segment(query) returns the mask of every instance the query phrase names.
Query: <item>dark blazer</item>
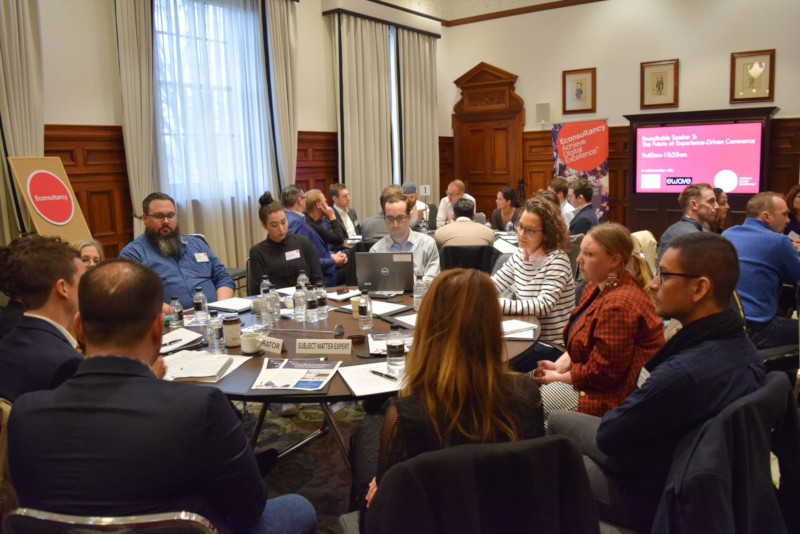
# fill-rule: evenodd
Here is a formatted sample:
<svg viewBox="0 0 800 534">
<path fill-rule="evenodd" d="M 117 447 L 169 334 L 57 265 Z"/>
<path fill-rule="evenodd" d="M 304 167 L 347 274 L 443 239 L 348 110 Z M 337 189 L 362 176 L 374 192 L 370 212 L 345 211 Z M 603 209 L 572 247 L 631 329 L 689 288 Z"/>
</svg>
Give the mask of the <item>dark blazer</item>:
<svg viewBox="0 0 800 534">
<path fill-rule="evenodd" d="M 66 514 L 120 516 L 186 510 L 201 514 L 222 531 L 248 532 L 263 510 L 266 498 L 265 486 L 239 420 L 223 393 L 217 388 L 163 381 L 156 378 L 147 366 L 136 359 L 110 356 L 96 356 L 83 360 L 74 377 L 52 391 L 40 391 L 21 396 L 15 404 L 9 423 L 9 468 L 21 505 Z"/>
<path fill-rule="evenodd" d="M 347 208 L 347 212 L 355 228 L 357 234 L 360 235 L 361 233 L 361 226 L 358 220 L 357 214 L 355 210 L 351 208 Z M 342 220 L 342 216 L 338 209 L 334 206 L 334 211 L 336 215 L 337 221 L 338 219 L 344 228 L 344 223 Z"/>
<path fill-rule="evenodd" d="M 585 234 L 593 227 L 599 224 L 597 216 L 592 205 L 590 204 L 585 207 L 575 212 L 575 215 L 569 225 L 569 230 L 571 235 Z"/>
<path fill-rule="evenodd" d="M 28 392 L 54 388 L 73 375 L 82 360 L 81 356 L 70 344 L 56 327 L 44 320 L 33 317 L 22 317 L 18 324 L 0 340 L 0 397 L 13 403 L 18 396 Z"/>
</svg>

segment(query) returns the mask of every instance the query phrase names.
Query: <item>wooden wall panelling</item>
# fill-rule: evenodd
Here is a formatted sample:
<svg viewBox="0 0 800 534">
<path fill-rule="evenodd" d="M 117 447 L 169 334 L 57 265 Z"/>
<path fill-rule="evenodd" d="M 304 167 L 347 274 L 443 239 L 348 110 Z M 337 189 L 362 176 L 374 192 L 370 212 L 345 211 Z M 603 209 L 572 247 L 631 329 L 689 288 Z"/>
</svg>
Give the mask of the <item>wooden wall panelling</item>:
<svg viewBox="0 0 800 534">
<path fill-rule="evenodd" d="M 122 130 L 119 126 L 67 125 L 45 125 L 44 156 L 61 158 L 82 212 L 93 235 L 102 245 L 107 258 L 116 257 L 123 246 L 133 239 L 132 208 L 127 173 Z"/>
<path fill-rule="evenodd" d="M 303 131 L 298 133 L 297 163 L 295 183 L 305 191 L 312 189 L 320 189 L 327 198 L 330 185 L 338 181 L 338 140 L 336 132 L 311 132 Z"/>
<path fill-rule="evenodd" d="M 448 137 L 440 136 L 438 141 L 439 151 L 439 188 L 438 197 L 432 198 L 429 201 L 438 205 L 440 199 L 444 197 L 446 189 L 448 184 L 455 179 L 454 168 L 454 144 L 453 137 Z"/>
</svg>

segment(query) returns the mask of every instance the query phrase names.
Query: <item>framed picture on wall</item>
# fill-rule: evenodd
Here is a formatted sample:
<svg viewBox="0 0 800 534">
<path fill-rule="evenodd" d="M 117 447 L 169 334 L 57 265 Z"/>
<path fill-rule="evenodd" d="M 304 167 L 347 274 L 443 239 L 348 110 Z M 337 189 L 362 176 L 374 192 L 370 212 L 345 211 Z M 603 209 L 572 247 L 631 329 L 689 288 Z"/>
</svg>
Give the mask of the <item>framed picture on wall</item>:
<svg viewBox="0 0 800 534">
<path fill-rule="evenodd" d="M 640 67 L 640 109 L 679 107 L 679 59 L 674 59 L 647 62 L 641 62 Z"/>
<path fill-rule="evenodd" d="M 770 102 L 774 100 L 775 49 L 731 53 L 730 88 L 730 103 L 763 102 Z"/>
<path fill-rule="evenodd" d="M 591 113 L 596 112 L 596 68 L 590 68 L 586 69 L 582 69 L 562 71 L 562 114 Z"/>
</svg>

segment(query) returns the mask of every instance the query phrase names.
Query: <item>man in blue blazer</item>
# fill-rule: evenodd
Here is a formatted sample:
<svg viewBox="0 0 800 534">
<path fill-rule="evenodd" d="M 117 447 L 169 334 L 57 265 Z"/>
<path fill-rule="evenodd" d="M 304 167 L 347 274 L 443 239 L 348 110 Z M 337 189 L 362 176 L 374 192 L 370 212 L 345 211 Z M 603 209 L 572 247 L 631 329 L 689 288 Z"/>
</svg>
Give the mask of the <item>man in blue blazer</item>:
<svg viewBox="0 0 800 534">
<path fill-rule="evenodd" d="M 76 335 L 84 342 L 87 355 L 73 377 L 54 390 L 29 393 L 18 398 L 9 421 L 9 470 L 22 506 L 65 514 L 122 516 L 185 510 L 205 516 L 222 532 L 314 532 L 317 520 L 312 505 L 297 495 L 281 496 L 266 503 L 266 488 L 237 415 L 218 388 L 158 380 L 151 370 L 161 348 L 165 316 L 162 310 L 163 282 L 154 271 L 132 260 L 117 259 L 100 264 L 85 275 L 80 283 L 79 312 L 75 320 Z"/>
<path fill-rule="evenodd" d="M 78 285 L 85 268 L 77 251 L 58 238 L 35 236 L 17 239 L 0 250 L 0 289 L 9 296 L 21 300 L 25 313 L 19 323 L 0 340 L 0 397 L 12 402 L 23 393 L 56 387 L 73 374 L 82 358 L 75 349 L 77 342 L 68 330 L 78 309 Z"/>
<path fill-rule="evenodd" d="M 569 230 L 571 235 L 585 234 L 594 226 L 598 225 L 599 222 L 591 201 L 593 194 L 593 189 L 591 184 L 585 179 L 579 179 L 569 184 L 568 193 L 568 200 L 575 209 L 573 218 L 569 224 Z"/>
</svg>

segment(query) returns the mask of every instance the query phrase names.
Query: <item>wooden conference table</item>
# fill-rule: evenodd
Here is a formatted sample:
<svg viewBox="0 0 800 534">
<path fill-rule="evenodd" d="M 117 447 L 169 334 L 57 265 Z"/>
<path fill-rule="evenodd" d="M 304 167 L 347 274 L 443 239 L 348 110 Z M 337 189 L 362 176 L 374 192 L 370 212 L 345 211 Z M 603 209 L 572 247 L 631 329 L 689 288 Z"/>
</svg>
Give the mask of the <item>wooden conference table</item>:
<svg viewBox="0 0 800 534">
<path fill-rule="evenodd" d="M 263 366 L 264 358 L 296 358 L 296 339 L 333 339 L 332 334 L 319 334 L 318 331 L 332 330 L 336 324 L 344 325 L 344 338 L 365 333 L 359 329 L 358 320 L 353 317 L 351 310 L 335 310 L 349 304 L 349 300 L 341 303 L 330 300 L 328 318 L 313 325 L 297 322 L 291 319 L 281 319 L 276 329 L 302 329 L 304 332 L 271 332 L 270 337 L 282 339 L 284 348 L 281 355 L 267 353 L 250 359 L 215 385 L 232 400 L 237 400 L 263 403 L 251 439 L 251 445 L 255 445 L 269 403 L 319 403 L 324 417 L 324 422 L 320 430 L 281 452 L 280 456 L 285 455 L 331 429 L 349 468 L 348 449 L 345 439 L 337 425 L 330 407 L 330 403 L 357 400 L 338 372 L 333 376 L 326 391 L 284 394 L 251 389 Z M 354 342 L 349 355 L 326 355 L 329 360 L 340 360 L 343 366 L 355 365 L 385 361 L 385 357 L 361 358 L 358 354 L 365 355 L 368 351 L 367 341 L 359 343 Z M 394 321 L 391 316 L 401 316 L 413 313 L 413 297 L 409 294 L 403 294 L 399 303 L 409 308 L 387 315 L 374 317 L 373 328 L 369 333 L 387 333 Z M 534 340 L 505 340 L 507 358 L 512 360 L 536 344 L 540 329 L 534 328 Z M 252 313 L 245 312 L 240 315 L 244 326 L 252 325 L 254 317 Z M 513 316 L 518 320 L 529 322 L 538 326 L 538 320 L 532 316 Z M 227 349 L 230 354 L 240 354 L 240 348 Z M 314 357 L 308 354 L 299 357 Z"/>
</svg>

